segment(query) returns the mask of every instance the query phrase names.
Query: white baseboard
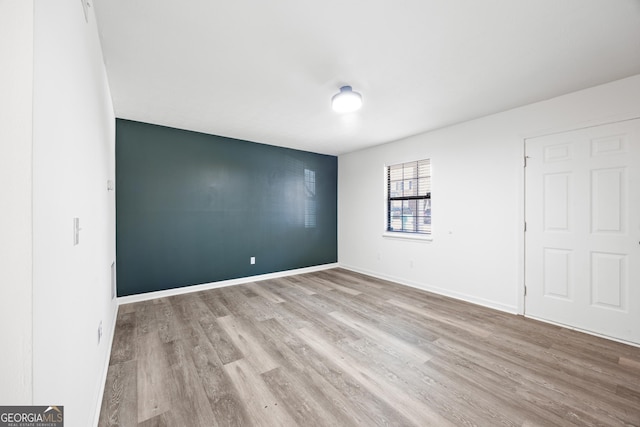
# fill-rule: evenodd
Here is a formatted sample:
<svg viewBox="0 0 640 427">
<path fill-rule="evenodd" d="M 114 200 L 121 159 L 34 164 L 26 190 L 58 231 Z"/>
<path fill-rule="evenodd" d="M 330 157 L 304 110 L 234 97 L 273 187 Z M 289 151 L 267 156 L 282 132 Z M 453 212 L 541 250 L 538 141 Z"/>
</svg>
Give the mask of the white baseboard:
<svg viewBox="0 0 640 427">
<path fill-rule="evenodd" d="M 610 336 L 579 328 L 560 323 L 545 319 L 534 316 L 526 315 L 525 313 L 525 317 L 534 320 L 572 330 L 594 336 L 616 342 L 631 346 L 640 348 L 640 342 L 628 341 L 616 338 Z"/>
<path fill-rule="evenodd" d="M 109 330 L 108 343 L 102 343 L 107 345 L 107 352 L 103 368 L 102 376 L 100 384 L 101 384 L 100 388 L 98 392 L 98 399 L 96 405 L 95 404 L 96 410 L 94 416 L 94 421 L 92 425 L 95 427 L 99 427 L 98 426 L 101 410 L 101 406 L 104 394 L 108 372 L 113 341 L 114 338 L 118 312 L 118 304 L 116 303 L 114 307 L 115 312 L 112 317 L 112 323 Z"/>
<path fill-rule="evenodd" d="M 335 268 L 340 265 L 337 263 L 333 263 L 297 269 L 252 276 L 202 284 L 140 294 L 121 297 L 117 298 L 119 305 L 149 300 L 171 296 L 230 286 L 277 278 L 307 273 Z"/>
<path fill-rule="evenodd" d="M 452 298 L 505 312 L 512 314 L 517 314 L 517 306 L 512 306 L 481 298 L 470 295 L 449 290 L 429 285 L 424 283 L 416 282 L 355 267 L 347 265 L 341 264 L 339 266 L 342 268 L 400 284 Z"/>
</svg>

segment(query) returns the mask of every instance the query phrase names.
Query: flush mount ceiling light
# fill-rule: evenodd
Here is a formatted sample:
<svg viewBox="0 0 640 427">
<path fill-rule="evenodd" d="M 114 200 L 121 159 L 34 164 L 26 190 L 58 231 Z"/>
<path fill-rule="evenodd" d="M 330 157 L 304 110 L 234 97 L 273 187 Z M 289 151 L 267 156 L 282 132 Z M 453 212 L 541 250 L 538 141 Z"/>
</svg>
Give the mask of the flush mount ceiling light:
<svg viewBox="0 0 640 427">
<path fill-rule="evenodd" d="M 340 88 L 340 92 L 332 97 L 332 106 L 333 110 L 339 113 L 344 113 L 353 112 L 361 108 L 362 104 L 362 98 L 361 94 L 352 90 L 351 86 L 344 86 Z"/>
</svg>

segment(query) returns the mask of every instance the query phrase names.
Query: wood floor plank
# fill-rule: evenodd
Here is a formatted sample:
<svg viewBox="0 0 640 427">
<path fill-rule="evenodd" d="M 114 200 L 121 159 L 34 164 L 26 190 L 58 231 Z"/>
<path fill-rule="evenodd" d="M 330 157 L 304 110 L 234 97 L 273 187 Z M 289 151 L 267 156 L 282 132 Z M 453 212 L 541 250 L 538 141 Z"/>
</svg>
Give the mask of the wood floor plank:
<svg viewBox="0 0 640 427">
<path fill-rule="evenodd" d="M 223 317 L 232 314 L 229 309 L 224 300 L 222 300 L 221 296 L 222 290 L 216 290 L 216 292 L 201 291 L 196 294 L 207 306 L 212 313 L 216 317 Z"/>
<path fill-rule="evenodd" d="M 349 287 L 354 287 L 360 289 L 364 292 L 370 292 L 371 288 L 384 289 L 382 288 L 388 287 L 390 282 L 375 278 L 351 271 L 339 268 L 329 272 L 320 272 L 327 280 L 348 283 Z"/>
<path fill-rule="evenodd" d="M 180 316 L 176 315 L 174 304 L 172 304 L 172 298 L 161 298 L 157 300 L 156 307 L 156 317 L 158 336 L 160 337 L 161 341 L 165 343 L 173 341 L 180 338 L 186 326 L 182 322 Z"/>
<path fill-rule="evenodd" d="M 421 316 L 441 322 L 450 325 L 477 335 L 481 337 L 487 337 L 492 334 L 489 330 L 475 326 L 464 319 L 458 319 L 454 317 L 442 315 L 433 312 L 429 312 L 414 305 L 401 302 L 391 298 L 388 303 L 395 305 L 404 310 L 410 311 Z"/>
<path fill-rule="evenodd" d="M 203 336 L 193 336 L 191 343 L 194 367 L 209 401 L 213 415 L 211 425 L 243 427 L 250 424 L 242 399 L 235 391 L 231 382 L 225 372 L 222 362 L 217 356 L 217 351 L 213 344 Z"/>
<path fill-rule="evenodd" d="M 346 293 L 350 295 L 359 295 L 363 292 L 360 291 L 347 286 L 340 285 L 336 283 L 332 284 L 332 288 L 338 290 L 338 291 Z"/>
<path fill-rule="evenodd" d="M 632 389 L 631 388 L 620 385 L 618 385 L 616 389 L 616 395 L 623 397 L 630 401 L 633 401 L 639 404 L 640 404 L 640 391 Z"/>
<path fill-rule="evenodd" d="M 138 427 L 169 427 L 170 425 L 167 420 L 167 414 L 161 414 L 154 417 L 137 424 Z M 123 426 L 128 424 L 120 424 Z"/>
<path fill-rule="evenodd" d="M 361 338 L 358 334 L 342 323 L 331 317 L 325 316 L 325 312 L 315 310 L 319 307 L 313 305 L 313 298 L 305 299 L 305 304 L 293 303 L 283 303 L 279 308 L 288 312 L 302 321 L 297 325 L 296 329 L 314 324 L 318 328 L 322 329 L 325 335 L 332 337 L 332 341 L 355 340 Z M 317 320 L 321 315 L 322 321 L 318 322 Z"/>
<path fill-rule="evenodd" d="M 201 318 L 215 318 L 207 305 L 194 293 L 187 293 L 189 294 L 178 295 L 170 299 L 170 302 L 179 321 L 182 325 L 186 326 L 190 324 L 196 325 Z"/>
<path fill-rule="evenodd" d="M 163 413 L 171 409 L 171 397 L 168 392 L 171 386 L 173 379 L 169 369 L 169 364 L 162 345 L 163 344 L 157 332 L 138 336 L 137 367 L 137 421 L 141 422 Z"/>
<path fill-rule="evenodd" d="M 332 291 L 334 289 L 330 286 L 332 281 L 325 280 L 318 276 L 317 273 L 310 273 L 305 276 L 305 284 L 318 292 Z"/>
<path fill-rule="evenodd" d="M 281 303 L 286 301 L 284 299 L 272 292 L 260 282 L 258 283 L 253 283 L 249 285 L 251 290 L 256 294 L 262 297 L 271 302 L 276 303 Z"/>
<path fill-rule="evenodd" d="M 291 426 L 297 425 L 294 420 L 287 411 L 284 405 L 279 404 L 278 400 L 269 389 L 260 375 L 256 372 L 252 366 L 243 359 L 227 364 L 224 368 L 237 392 L 244 403 L 244 407 L 252 424 L 256 426 L 262 426 L 269 427 L 274 425 Z"/>
<path fill-rule="evenodd" d="M 116 364 L 136 359 L 136 337 L 137 331 L 136 312 L 119 312 L 118 313 L 114 335 L 110 360 L 110 364 Z"/>
<path fill-rule="evenodd" d="M 418 426 L 426 424 L 443 426 L 454 425 L 446 420 L 445 418 L 429 407 L 422 405 L 412 396 L 403 392 L 379 376 L 366 365 L 359 363 L 345 353 L 341 352 L 328 341 L 310 329 L 303 328 L 296 332 L 311 348 L 350 375 L 364 387 L 379 398 L 388 402 L 403 416 L 410 420 L 414 425 Z"/>
<path fill-rule="evenodd" d="M 383 331 L 376 327 L 347 314 L 336 311 L 329 313 L 329 315 L 362 334 L 364 336 L 379 343 L 384 347 L 388 347 L 407 356 L 410 360 L 414 360 L 417 363 L 423 363 L 431 359 L 432 356 L 419 347 L 414 346 Z"/>
<path fill-rule="evenodd" d="M 565 414 L 571 414 L 572 419 L 579 420 L 582 425 L 610 425 L 612 421 L 606 409 L 606 402 L 596 400 L 589 390 L 580 389 L 573 383 L 568 382 L 555 372 L 531 363 L 532 359 L 520 359 L 509 352 L 500 352 L 489 346 L 483 351 L 478 351 L 478 347 L 467 343 L 444 337 L 435 342 L 444 349 L 444 354 L 451 359 L 457 354 L 463 354 L 466 361 L 476 361 L 476 369 L 484 369 L 489 373 L 489 377 L 503 382 L 509 380 L 516 384 L 515 390 L 517 395 L 521 396 L 527 404 L 533 402 L 536 406 L 544 408 L 546 413 L 561 416 Z M 606 393 L 597 393 L 600 399 L 606 398 Z"/>
<path fill-rule="evenodd" d="M 171 412 L 181 425 L 187 425 L 197 427 L 217 426 L 209 400 L 193 361 L 194 350 L 189 343 L 190 337 L 185 337 L 184 339 L 176 340 L 163 344 L 163 348 L 169 362 L 172 380 L 167 391 L 172 401 Z"/>
<path fill-rule="evenodd" d="M 290 302 L 286 302 L 275 304 L 264 300 L 264 304 L 268 305 L 273 314 L 272 318 L 277 320 L 288 327 L 293 329 L 297 329 L 308 325 L 308 319 L 296 312 L 292 310 L 292 306 L 298 308 L 298 304 L 291 304 Z M 270 320 L 266 318 L 262 320 Z"/>
<path fill-rule="evenodd" d="M 278 338 L 273 341 L 274 347 L 283 358 L 283 365 L 296 376 L 304 379 L 304 392 L 312 393 L 323 407 L 331 408 L 334 414 L 340 421 L 339 425 L 343 426 L 356 425 L 393 425 L 401 420 L 392 408 L 363 389 L 342 372 L 336 370 L 327 365 L 327 361 L 314 357 L 308 346 L 303 343 L 293 331 L 275 319 L 257 323 L 257 325 L 264 333 Z M 290 396 L 302 391 L 297 388 L 291 390 Z"/>
<path fill-rule="evenodd" d="M 261 375 L 267 386 L 279 403 L 285 407 L 297 425 L 314 426 L 334 425 L 339 426 L 345 426 L 352 425 L 343 417 L 339 417 L 340 413 L 333 408 L 322 405 L 323 401 L 319 397 L 321 396 L 309 393 L 309 389 L 306 382 L 286 369 L 279 367 Z"/>
<path fill-rule="evenodd" d="M 297 289 L 291 285 L 291 283 L 283 278 L 276 278 L 260 281 L 259 284 L 260 288 L 266 291 L 267 294 L 271 294 L 274 303 L 286 302 L 289 298 L 287 294 L 291 293 L 291 290 L 294 289 L 297 291 Z"/>
<path fill-rule="evenodd" d="M 634 347 L 453 299 L 339 268 L 121 305 L 119 310 L 99 422 L 100 426 L 299 426 L 431 426 L 452 425 L 505 426 L 640 426 L 640 348 Z"/>
<path fill-rule="evenodd" d="M 144 334 L 152 332 L 157 332 L 157 326 L 158 328 L 156 317 L 155 307 L 154 301 L 145 301 L 135 304 L 126 304 L 133 306 L 136 319 L 136 334 Z"/>
<path fill-rule="evenodd" d="M 128 361 L 110 365 L 106 381 L 102 404 L 102 408 L 98 424 L 100 427 L 123 426 L 127 425 L 134 426 L 137 424 L 137 408 L 138 404 L 136 380 L 136 360 L 130 360 Z"/>
<path fill-rule="evenodd" d="M 287 282 L 293 287 L 296 288 L 302 292 L 307 295 L 312 295 L 316 293 L 316 290 L 314 290 L 313 286 L 303 279 L 297 278 L 301 276 L 292 276 L 288 277 L 284 277 L 281 279 Z"/>
<path fill-rule="evenodd" d="M 501 381 L 494 371 L 477 365 L 465 358 L 452 356 L 448 358 L 435 357 L 427 363 L 429 375 L 432 380 L 447 387 L 453 385 L 455 392 L 459 393 L 463 390 L 473 396 L 479 396 L 481 399 L 474 399 L 474 403 L 486 410 L 493 407 L 497 408 L 500 413 L 508 417 L 509 421 L 516 425 L 525 424 L 552 426 L 558 426 L 563 425 L 564 421 L 562 417 L 544 409 L 524 398 L 520 394 L 520 383 L 507 377 Z M 489 400 L 488 404 L 483 404 L 482 400 Z M 479 415 L 483 412 L 478 410 Z"/>
<path fill-rule="evenodd" d="M 553 346 L 549 349 L 542 349 L 535 346 L 531 346 L 524 342 L 510 342 L 508 337 L 504 336 L 489 340 L 492 350 L 509 356 L 508 361 L 521 368 L 523 372 L 529 371 L 542 376 L 552 375 L 557 388 L 565 393 L 579 396 L 581 401 L 602 413 L 615 412 L 617 408 L 633 414 L 637 410 L 631 405 L 616 397 L 616 391 L 619 386 L 629 385 L 631 387 L 640 386 L 636 378 L 630 377 L 615 364 L 610 363 L 605 359 L 598 365 L 583 360 L 581 355 L 559 352 Z"/>
<path fill-rule="evenodd" d="M 223 365 L 239 359 L 243 357 L 242 352 L 233 343 L 230 336 L 223 330 L 215 319 L 210 319 L 204 318 L 199 320 L 202 328 L 212 346 L 213 350 Z"/>
<path fill-rule="evenodd" d="M 251 317 L 253 313 L 253 309 L 248 302 L 249 298 L 243 294 L 240 290 L 233 286 L 220 289 L 216 294 L 219 300 L 226 307 L 230 314 L 237 316 L 242 316 Z M 219 316 L 223 318 L 227 316 Z"/>
<path fill-rule="evenodd" d="M 375 322 L 380 329 L 405 341 L 415 345 L 419 345 L 430 342 L 438 338 L 440 334 L 434 333 L 424 321 L 418 322 L 407 321 L 406 319 L 396 315 L 397 313 L 393 311 L 389 312 L 389 304 L 385 304 L 387 311 L 382 311 L 380 305 L 374 306 L 363 301 L 360 295 L 356 296 L 352 299 L 346 299 L 335 292 L 315 295 L 313 299 L 326 302 L 326 306 L 332 309 L 326 312 L 341 311 L 365 319 L 369 319 Z"/>
<path fill-rule="evenodd" d="M 215 319 L 222 329 L 223 329 L 250 364 L 252 364 L 259 374 L 278 367 L 279 365 L 265 349 L 263 345 L 264 341 L 260 339 L 258 334 L 251 327 L 248 323 L 241 318 L 231 315 Z"/>
<path fill-rule="evenodd" d="M 275 307 L 275 303 L 271 302 L 263 297 L 260 296 L 256 293 L 254 297 L 248 298 L 247 302 L 253 311 L 251 318 L 252 320 L 261 321 L 271 319 L 276 316 Z"/>
<path fill-rule="evenodd" d="M 619 361 L 618 363 L 622 366 L 623 366 L 636 370 L 640 372 L 640 360 L 636 360 L 625 357 L 619 357 Z"/>
<path fill-rule="evenodd" d="M 366 363 L 380 375 L 395 383 L 397 387 L 414 396 L 430 407 L 438 408 L 446 418 L 457 425 L 471 425 L 510 426 L 520 425 L 525 420 L 523 415 L 515 408 L 511 408 L 503 402 L 495 400 L 492 394 L 488 394 L 476 389 L 470 384 L 464 387 L 448 387 L 452 382 L 450 378 L 438 370 L 434 370 L 429 364 L 417 364 L 406 360 L 402 353 L 392 354 L 379 347 L 377 343 L 367 339 L 363 339 L 355 342 L 339 344 L 341 349 L 360 359 L 361 363 Z M 464 378 L 457 383 L 468 380 Z"/>
</svg>

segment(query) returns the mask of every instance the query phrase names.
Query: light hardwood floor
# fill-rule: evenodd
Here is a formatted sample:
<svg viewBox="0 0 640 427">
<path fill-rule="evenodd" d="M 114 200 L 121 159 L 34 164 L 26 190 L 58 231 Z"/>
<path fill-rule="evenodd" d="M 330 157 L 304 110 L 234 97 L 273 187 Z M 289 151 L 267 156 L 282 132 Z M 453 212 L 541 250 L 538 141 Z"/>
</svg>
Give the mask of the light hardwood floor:
<svg viewBox="0 0 640 427">
<path fill-rule="evenodd" d="M 640 349 L 433 294 L 344 270 L 335 269 L 120 306 L 100 418 L 99 426 L 373 426 L 378 425 L 411 426 L 477 425 L 482 426 L 534 426 L 571 425 L 640 426 Z"/>
</svg>

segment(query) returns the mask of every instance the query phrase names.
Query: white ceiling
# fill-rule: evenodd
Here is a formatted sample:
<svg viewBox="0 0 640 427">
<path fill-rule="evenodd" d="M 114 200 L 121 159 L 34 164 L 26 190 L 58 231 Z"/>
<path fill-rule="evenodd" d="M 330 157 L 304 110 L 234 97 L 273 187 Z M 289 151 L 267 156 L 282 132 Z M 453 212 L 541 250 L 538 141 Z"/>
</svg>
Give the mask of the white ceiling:
<svg viewBox="0 0 640 427">
<path fill-rule="evenodd" d="M 516 107 L 640 73 L 640 0 L 251 0 L 95 0 L 95 7 L 116 116 L 124 118 L 292 148 L 337 155 Z M 358 112 L 341 116 L 330 109 L 330 98 L 346 83 L 363 94 L 364 107 Z"/>
</svg>

